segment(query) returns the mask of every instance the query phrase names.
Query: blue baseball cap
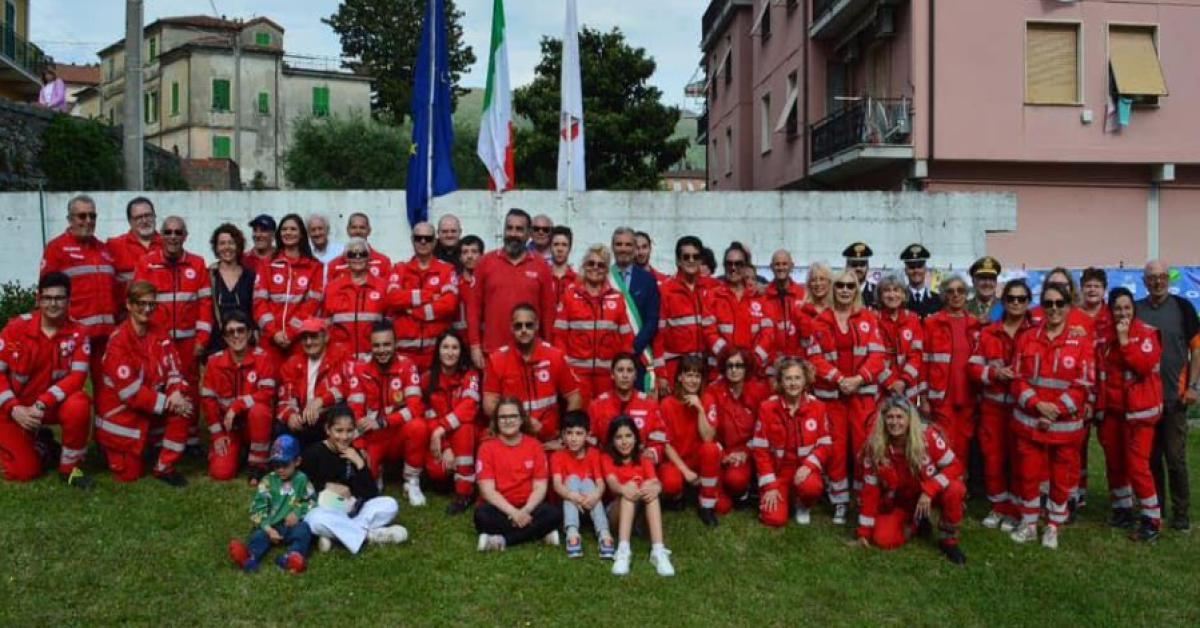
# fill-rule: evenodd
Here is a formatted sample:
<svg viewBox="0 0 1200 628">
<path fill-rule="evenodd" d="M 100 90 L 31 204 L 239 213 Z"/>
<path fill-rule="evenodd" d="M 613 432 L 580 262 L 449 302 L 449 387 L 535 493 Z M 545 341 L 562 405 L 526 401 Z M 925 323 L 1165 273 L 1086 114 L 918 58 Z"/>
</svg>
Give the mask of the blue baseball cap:
<svg viewBox="0 0 1200 628">
<path fill-rule="evenodd" d="M 299 444 L 293 436 L 285 434 L 276 438 L 272 445 L 270 452 L 270 462 L 273 464 L 290 464 L 299 458 L 300 454 Z"/>
<path fill-rule="evenodd" d="M 247 224 L 252 228 L 260 228 L 265 230 L 274 231 L 276 230 L 276 222 L 274 218 L 267 214 L 260 214 Z"/>
</svg>

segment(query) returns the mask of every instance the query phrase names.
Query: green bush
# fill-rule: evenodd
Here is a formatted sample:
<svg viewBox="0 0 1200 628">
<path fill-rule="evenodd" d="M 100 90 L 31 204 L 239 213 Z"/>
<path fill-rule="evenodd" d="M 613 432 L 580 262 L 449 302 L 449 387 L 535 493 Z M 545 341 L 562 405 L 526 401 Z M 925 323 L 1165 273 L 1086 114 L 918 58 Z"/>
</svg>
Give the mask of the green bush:
<svg viewBox="0 0 1200 628">
<path fill-rule="evenodd" d="M 8 282 L 0 285 L 0 328 L 4 327 L 10 319 L 32 310 L 35 304 L 36 292 L 35 287 L 26 287 L 16 282 Z"/>
<path fill-rule="evenodd" d="M 109 129 L 97 122 L 72 116 L 57 116 L 42 136 L 43 147 L 39 157 L 39 165 L 47 180 L 46 189 L 53 191 L 91 190 L 117 190 L 123 187 L 122 163 L 119 145 Z"/>
</svg>

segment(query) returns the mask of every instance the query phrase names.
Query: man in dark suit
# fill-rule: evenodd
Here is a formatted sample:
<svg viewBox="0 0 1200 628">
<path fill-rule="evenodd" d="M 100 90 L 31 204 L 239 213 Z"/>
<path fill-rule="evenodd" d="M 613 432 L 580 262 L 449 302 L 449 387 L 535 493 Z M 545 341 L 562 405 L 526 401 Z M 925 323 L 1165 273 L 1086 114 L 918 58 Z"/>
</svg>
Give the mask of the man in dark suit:
<svg viewBox="0 0 1200 628">
<path fill-rule="evenodd" d="M 870 308 L 876 307 L 876 286 L 867 280 L 870 259 L 873 254 L 872 249 L 866 244 L 862 242 L 854 242 L 846 247 L 842 254 L 845 259 L 846 267 L 854 272 L 858 278 L 864 306 Z"/>
<path fill-rule="evenodd" d="M 927 261 L 931 256 L 930 250 L 918 243 L 914 243 L 904 249 L 899 258 L 905 264 L 905 274 L 909 283 L 909 298 L 906 305 L 907 309 L 916 313 L 923 319 L 932 314 L 942 309 L 943 304 L 939 296 L 931 291 L 927 284 Z"/>
<path fill-rule="evenodd" d="M 653 392 L 653 388 L 645 388 L 646 381 L 643 355 L 652 344 L 658 330 L 659 320 L 660 296 L 657 281 L 654 275 L 636 263 L 636 248 L 635 231 L 629 227 L 622 226 L 614 230 L 611 241 L 614 263 L 611 272 L 613 283 L 626 297 L 626 304 L 634 306 L 629 308 L 632 321 L 637 323 L 637 331 L 634 343 L 634 354 L 639 356 L 638 367 L 638 386 L 640 390 Z"/>
</svg>

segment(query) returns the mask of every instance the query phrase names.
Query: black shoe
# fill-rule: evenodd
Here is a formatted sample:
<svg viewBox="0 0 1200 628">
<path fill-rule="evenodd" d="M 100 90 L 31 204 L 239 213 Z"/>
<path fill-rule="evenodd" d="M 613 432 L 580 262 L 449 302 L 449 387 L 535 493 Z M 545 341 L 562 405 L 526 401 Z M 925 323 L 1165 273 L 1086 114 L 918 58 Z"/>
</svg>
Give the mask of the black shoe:
<svg viewBox="0 0 1200 628">
<path fill-rule="evenodd" d="M 1132 529 L 1136 526 L 1136 521 L 1131 510 L 1122 508 L 1123 509 L 1114 509 L 1111 516 L 1107 522 L 1110 527 L 1121 529 Z"/>
<path fill-rule="evenodd" d="M 93 488 L 94 484 L 94 480 L 90 477 L 84 474 L 79 468 L 74 468 L 70 474 L 59 474 L 62 481 L 68 486 L 79 489 L 86 490 Z"/>
<path fill-rule="evenodd" d="M 182 474 L 177 471 L 172 471 L 171 473 L 165 474 L 155 474 L 155 477 L 159 480 L 175 488 L 183 488 L 188 485 L 188 481 Z"/>
<path fill-rule="evenodd" d="M 1190 521 L 1187 516 L 1177 516 L 1171 519 L 1170 526 L 1173 530 L 1184 533 L 1189 533 L 1191 530 Z"/>
<path fill-rule="evenodd" d="M 1077 515 L 1078 505 L 1076 498 L 1070 498 L 1067 504 L 1068 516 L 1066 521 L 1066 525 L 1071 525 L 1075 523 Z"/>
<path fill-rule="evenodd" d="M 1139 542 L 1152 543 L 1158 539 L 1160 535 L 1160 530 L 1152 525 L 1148 518 L 1143 517 L 1140 524 L 1136 530 L 1129 535 L 1130 541 Z"/>
<path fill-rule="evenodd" d="M 932 534 L 932 526 L 929 518 L 924 518 L 919 521 L 916 531 L 916 536 L 920 538 L 930 538 Z"/>
<path fill-rule="evenodd" d="M 714 510 L 710 508 L 700 508 L 698 511 L 699 518 L 703 524 L 709 527 L 718 527 L 719 522 Z"/>
<path fill-rule="evenodd" d="M 59 463 L 62 449 L 60 444 L 55 440 L 53 432 L 49 428 L 42 427 L 37 430 L 35 437 L 35 449 L 38 454 L 40 463 L 44 471 L 48 471 L 57 467 Z"/>
<path fill-rule="evenodd" d="M 459 498 L 450 502 L 447 506 L 445 510 L 446 515 L 451 516 L 460 514 L 466 511 L 470 505 L 470 499 Z"/>
<path fill-rule="evenodd" d="M 663 500 L 663 507 L 669 511 L 682 511 L 684 508 L 684 499 L 681 497 L 673 499 L 667 499 Z"/>
<path fill-rule="evenodd" d="M 198 461 L 205 462 L 207 461 L 207 451 L 204 445 L 200 444 L 192 444 L 185 447 L 184 457 Z"/>
<path fill-rule="evenodd" d="M 950 544 L 946 543 L 940 543 L 939 547 L 941 551 L 951 563 L 960 566 L 965 566 L 967 560 L 965 555 L 960 548 L 957 543 Z"/>
</svg>

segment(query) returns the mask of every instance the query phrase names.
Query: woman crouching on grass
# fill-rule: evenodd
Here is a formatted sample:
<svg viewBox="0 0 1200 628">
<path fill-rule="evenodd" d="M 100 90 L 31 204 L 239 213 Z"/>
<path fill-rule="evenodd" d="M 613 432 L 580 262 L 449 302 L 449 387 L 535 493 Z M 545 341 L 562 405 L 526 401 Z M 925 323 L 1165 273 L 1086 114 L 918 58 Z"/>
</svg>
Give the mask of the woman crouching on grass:
<svg viewBox="0 0 1200 628">
<path fill-rule="evenodd" d="M 501 551 L 508 547 L 542 538 L 549 545 L 559 545 L 558 528 L 563 517 L 559 508 L 545 502 L 549 477 L 547 459 L 540 441 L 531 435 L 532 426 L 521 402 L 511 396 L 499 400 L 491 428 L 496 437 L 483 442 L 477 454 L 477 480 L 481 501 L 476 509 L 474 519 L 478 534 L 478 551 Z"/>
<path fill-rule="evenodd" d="M 894 549 L 903 546 L 911 535 L 914 522 L 922 534 L 927 528 L 932 509 L 936 506 L 940 509 L 939 531 L 941 536 L 939 547 L 949 560 L 956 565 L 965 565 L 967 559 L 958 545 L 958 528 L 964 513 L 965 486 L 961 480 L 962 468 L 942 433 L 934 426 L 922 427 L 916 408 L 905 400 L 892 398 L 882 404 L 876 424 L 863 452 L 863 488 L 857 543 L 864 547 L 874 544 L 882 549 Z"/>
<path fill-rule="evenodd" d="M 669 577 L 675 573 L 670 561 L 670 552 L 664 545 L 661 502 L 662 485 L 657 478 L 653 462 L 647 457 L 642 457 L 642 446 L 636 423 L 628 416 L 619 416 L 609 425 L 606 442 L 606 453 L 602 461 L 602 469 L 608 489 L 619 498 L 609 508 L 616 511 L 618 524 L 618 543 L 612 570 L 613 575 L 623 576 L 629 574 L 631 555 L 630 541 L 634 519 L 640 509 L 644 513 L 652 545 L 650 560 L 660 576 Z"/>
</svg>

